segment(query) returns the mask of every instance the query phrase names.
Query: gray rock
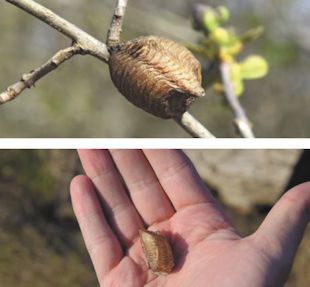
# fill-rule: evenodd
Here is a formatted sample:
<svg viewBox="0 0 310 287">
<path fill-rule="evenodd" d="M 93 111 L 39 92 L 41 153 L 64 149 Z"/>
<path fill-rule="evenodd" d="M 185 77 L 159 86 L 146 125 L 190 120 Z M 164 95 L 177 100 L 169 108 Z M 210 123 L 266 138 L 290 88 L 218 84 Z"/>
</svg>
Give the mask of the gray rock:
<svg viewBox="0 0 310 287">
<path fill-rule="evenodd" d="M 219 194 L 219 196 L 223 203 L 243 211 L 249 211 L 255 205 L 273 205 L 283 191 L 290 177 L 293 168 L 301 152 L 297 150 L 204 150 L 200 151 L 196 150 L 185 150 L 186 154 L 191 158 L 200 175 L 209 187 L 216 190 Z"/>
</svg>

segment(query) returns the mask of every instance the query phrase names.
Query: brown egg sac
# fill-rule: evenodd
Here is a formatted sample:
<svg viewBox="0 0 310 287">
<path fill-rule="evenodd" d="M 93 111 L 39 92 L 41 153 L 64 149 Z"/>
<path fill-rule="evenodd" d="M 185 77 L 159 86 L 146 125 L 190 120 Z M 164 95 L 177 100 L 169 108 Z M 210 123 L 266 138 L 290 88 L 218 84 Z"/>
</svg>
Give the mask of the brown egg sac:
<svg viewBox="0 0 310 287">
<path fill-rule="evenodd" d="M 139 230 L 140 240 L 144 254 L 145 255 L 148 267 L 154 274 L 159 275 L 166 275 L 170 273 L 174 267 L 174 262 L 172 250 L 166 237 L 159 232 L 155 232 L 144 230 Z"/>
<path fill-rule="evenodd" d="M 164 38 L 153 36 L 147 36 L 128 41 L 111 48 L 111 56 L 109 62 L 110 75 L 115 85 L 122 94 L 131 102 L 137 106 L 154 115 L 163 118 L 171 118 L 179 116 L 184 113 L 197 98 L 204 96 L 205 92 L 201 85 L 201 65 L 188 49 L 170 40 Z"/>
</svg>

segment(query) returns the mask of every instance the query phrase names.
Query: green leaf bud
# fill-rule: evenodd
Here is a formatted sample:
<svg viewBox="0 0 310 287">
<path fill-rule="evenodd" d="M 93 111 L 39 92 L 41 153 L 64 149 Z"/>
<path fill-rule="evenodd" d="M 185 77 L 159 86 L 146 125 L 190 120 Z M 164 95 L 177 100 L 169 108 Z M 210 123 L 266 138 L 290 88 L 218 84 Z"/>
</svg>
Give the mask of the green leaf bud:
<svg viewBox="0 0 310 287">
<path fill-rule="evenodd" d="M 263 26 L 260 26 L 253 28 L 249 30 L 242 35 L 241 34 L 240 39 L 243 43 L 253 41 L 257 39 L 257 38 L 261 36 L 264 31 L 264 27 Z"/>
<path fill-rule="evenodd" d="M 224 23 L 228 21 L 230 16 L 229 10 L 224 6 L 219 6 L 218 8 L 217 6 L 218 16 L 218 20 L 220 23 Z"/>
<path fill-rule="evenodd" d="M 240 97 L 244 91 L 244 84 L 242 80 L 235 80 L 237 81 L 233 81 L 232 83 L 234 90 L 235 96 Z"/>
<path fill-rule="evenodd" d="M 212 40 L 214 40 L 220 46 L 224 45 L 228 45 L 233 39 L 234 38 L 228 30 L 222 27 L 216 27 L 212 32 L 210 36 Z"/>
<path fill-rule="evenodd" d="M 204 15 L 204 25 L 206 29 L 207 30 L 211 32 L 218 26 L 217 16 L 214 10 L 212 9 L 206 9 Z"/>
<path fill-rule="evenodd" d="M 263 77 L 268 73 L 268 62 L 262 57 L 257 55 L 253 55 L 248 57 L 243 61 L 241 62 L 242 78 L 245 79 L 255 79 Z"/>
<path fill-rule="evenodd" d="M 240 64 L 236 62 L 233 62 L 230 66 L 230 76 L 232 81 L 238 80 L 242 79 L 242 68 Z"/>
</svg>

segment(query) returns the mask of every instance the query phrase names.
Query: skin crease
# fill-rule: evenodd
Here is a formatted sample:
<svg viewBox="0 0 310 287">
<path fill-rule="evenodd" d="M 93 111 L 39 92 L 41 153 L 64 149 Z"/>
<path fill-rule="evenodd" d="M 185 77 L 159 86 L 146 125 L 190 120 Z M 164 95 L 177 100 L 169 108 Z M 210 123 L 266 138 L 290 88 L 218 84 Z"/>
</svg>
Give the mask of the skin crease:
<svg viewBox="0 0 310 287">
<path fill-rule="evenodd" d="M 82 232 L 83 237 L 91 258 L 101 287 L 137 287 L 141 286 L 156 287 L 163 286 L 228 287 L 282 287 L 287 279 L 296 252 L 310 217 L 310 183 L 305 183 L 290 190 L 277 202 L 257 231 L 248 237 L 241 238 L 205 186 L 187 157 L 179 150 L 119 150 L 103 151 L 80 150 L 79 154 L 86 174 L 75 177 L 71 183 L 71 195 L 73 207 Z M 147 269 L 137 230 L 144 227 L 162 232 L 169 240 L 172 246 L 176 265 L 171 274 L 164 276 L 156 276 Z M 128 194 L 122 184 L 123 180 L 127 184 Z"/>
</svg>

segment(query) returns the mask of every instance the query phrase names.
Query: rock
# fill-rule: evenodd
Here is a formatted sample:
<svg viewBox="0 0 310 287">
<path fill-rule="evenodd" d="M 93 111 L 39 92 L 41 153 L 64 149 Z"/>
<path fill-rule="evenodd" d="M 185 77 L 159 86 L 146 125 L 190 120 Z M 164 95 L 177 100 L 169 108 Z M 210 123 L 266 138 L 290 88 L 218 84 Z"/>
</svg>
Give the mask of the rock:
<svg viewBox="0 0 310 287">
<path fill-rule="evenodd" d="M 294 150 L 199 150 L 185 150 L 186 154 L 191 158 L 200 175 L 209 187 L 217 191 L 223 203 L 243 211 L 248 211 L 257 205 L 273 205 L 283 191 L 289 180 L 292 171 L 302 151 Z"/>
</svg>

